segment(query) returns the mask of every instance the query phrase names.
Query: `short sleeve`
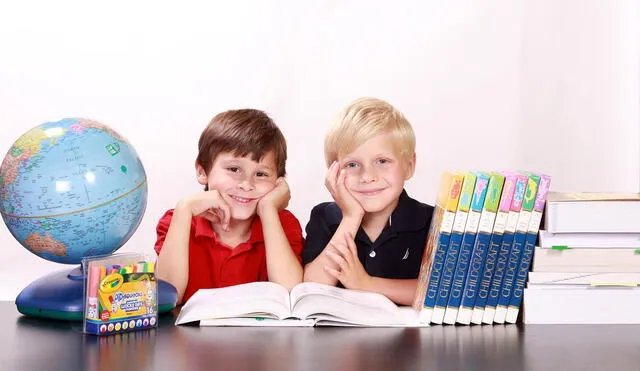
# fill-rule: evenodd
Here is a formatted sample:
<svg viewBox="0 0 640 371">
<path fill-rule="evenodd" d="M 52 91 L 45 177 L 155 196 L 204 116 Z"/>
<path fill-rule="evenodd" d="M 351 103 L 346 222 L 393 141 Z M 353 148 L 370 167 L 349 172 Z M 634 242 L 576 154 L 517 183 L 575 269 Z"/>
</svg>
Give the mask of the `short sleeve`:
<svg viewBox="0 0 640 371">
<path fill-rule="evenodd" d="M 304 241 L 302 230 L 299 220 L 288 210 L 282 210 L 279 214 L 280 221 L 286 236 L 291 248 L 299 262 L 302 260 L 302 252 Z"/>
<path fill-rule="evenodd" d="M 157 235 L 157 239 L 155 244 L 154 249 L 158 255 L 159 255 L 164 243 L 166 236 L 168 230 L 170 225 L 173 214 L 173 209 L 166 211 L 159 221 L 156 228 Z"/>
<path fill-rule="evenodd" d="M 333 231 L 330 229 L 326 219 L 324 210 L 327 204 L 321 204 L 314 207 L 311 212 L 309 221 L 305 227 L 306 235 L 302 256 L 303 266 L 311 262 L 322 252 L 333 236 Z"/>
</svg>

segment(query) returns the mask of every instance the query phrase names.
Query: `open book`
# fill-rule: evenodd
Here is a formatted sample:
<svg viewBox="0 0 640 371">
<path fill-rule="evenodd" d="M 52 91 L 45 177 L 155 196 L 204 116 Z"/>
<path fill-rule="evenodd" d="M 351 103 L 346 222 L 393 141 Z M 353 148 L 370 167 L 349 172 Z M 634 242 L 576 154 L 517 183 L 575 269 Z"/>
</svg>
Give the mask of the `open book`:
<svg viewBox="0 0 640 371">
<path fill-rule="evenodd" d="M 359 326 L 386 327 L 422 327 L 427 325 L 420 323 L 418 314 L 411 307 L 398 307 L 382 294 L 344 289 L 316 283 L 307 282 L 296 285 L 289 293 L 283 286 L 270 282 L 255 282 L 236 286 L 214 289 L 200 289 L 183 305 L 176 321 L 176 325 L 199 321 L 201 326 Z"/>
</svg>

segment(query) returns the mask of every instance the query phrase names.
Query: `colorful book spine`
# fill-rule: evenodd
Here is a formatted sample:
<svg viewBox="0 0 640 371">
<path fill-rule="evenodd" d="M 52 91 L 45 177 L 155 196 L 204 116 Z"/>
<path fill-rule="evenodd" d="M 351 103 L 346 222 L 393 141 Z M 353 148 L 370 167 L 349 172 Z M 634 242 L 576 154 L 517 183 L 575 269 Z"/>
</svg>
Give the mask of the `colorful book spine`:
<svg viewBox="0 0 640 371">
<path fill-rule="evenodd" d="M 443 321 L 445 324 L 455 324 L 461 301 L 471 256 L 479 226 L 488 187 L 490 175 L 485 172 L 478 172 L 477 175 L 473 196 L 465 227 L 461 245 L 459 250 L 448 300 Z"/>
<path fill-rule="evenodd" d="M 506 318 L 506 322 L 511 323 L 515 323 L 518 316 L 527 277 L 533 256 L 539 229 L 550 184 L 550 176 L 542 174 L 540 180 L 528 228 L 520 262 L 516 276 L 513 290 L 507 310 Z"/>
<path fill-rule="evenodd" d="M 471 317 L 471 323 L 477 324 L 481 324 L 491 284 L 491 281 L 502 241 L 504 232 L 507 222 L 512 201 L 514 194 L 517 178 L 515 174 L 506 173 L 504 179 L 504 185 L 502 190 L 497 214 L 495 219 L 493 231 L 491 236 L 477 292 Z M 465 305 L 463 299 L 463 306 Z"/>
<path fill-rule="evenodd" d="M 507 222 L 500 247 L 494 272 L 491 283 L 486 305 L 483 314 L 482 323 L 488 324 L 492 324 L 495 316 L 497 306 L 501 288 L 513 241 L 518 222 L 521 209 L 528 182 L 528 178 L 524 175 L 520 174 L 516 174 L 516 184 Z"/>
<path fill-rule="evenodd" d="M 444 256 L 444 262 L 441 272 L 440 281 L 436 289 L 433 311 L 431 322 L 442 325 L 451 286 L 461 243 L 470 207 L 476 180 L 476 175 L 468 171 L 465 175 L 454 220 L 452 231 L 449 243 Z"/>
<path fill-rule="evenodd" d="M 414 299 L 413 308 L 420 313 L 421 322 L 429 323 L 432 313 L 445 255 L 453 225 L 464 178 L 463 174 L 447 171 L 442 174 L 433 218 L 430 227 L 421 265 L 416 295 Z"/>
<path fill-rule="evenodd" d="M 506 318 L 507 310 L 515 284 L 515 280 L 526 238 L 533 208 L 541 177 L 532 173 L 528 178 L 527 188 L 519 217 L 509 258 L 502 285 L 494 319 L 494 323 L 504 324 Z"/>
<path fill-rule="evenodd" d="M 477 291 L 480 280 L 482 276 L 488 248 L 490 243 L 505 177 L 498 173 L 492 173 L 490 177 L 487 192 L 473 249 L 459 309 L 456 322 L 467 325 L 470 324 L 473 310 L 477 295 Z"/>
</svg>

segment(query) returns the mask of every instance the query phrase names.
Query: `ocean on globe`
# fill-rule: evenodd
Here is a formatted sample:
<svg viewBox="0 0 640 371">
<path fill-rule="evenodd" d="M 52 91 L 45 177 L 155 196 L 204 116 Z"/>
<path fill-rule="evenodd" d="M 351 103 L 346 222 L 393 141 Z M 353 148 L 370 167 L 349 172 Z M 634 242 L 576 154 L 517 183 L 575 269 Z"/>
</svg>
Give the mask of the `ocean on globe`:
<svg viewBox="0 0 640 371">
<path fill-rule="evenodd" d="M 77 264 L 86 256 L 104 255 L 112 253 L 122 246 L 133 234 L 141 221 L 146 207 L 147 197 L 147 181 L 144 168 L 135 150 L 128 141 L 112 129 L 95 121 L 79 118 L 68 118 L 55 122 L 48 122 L 33 128 L 19 137 L 9 149 L 0 167 L 0 213 L 10 232 L 21 245 L 41 258 L 60 263 Z"/>
</svg>

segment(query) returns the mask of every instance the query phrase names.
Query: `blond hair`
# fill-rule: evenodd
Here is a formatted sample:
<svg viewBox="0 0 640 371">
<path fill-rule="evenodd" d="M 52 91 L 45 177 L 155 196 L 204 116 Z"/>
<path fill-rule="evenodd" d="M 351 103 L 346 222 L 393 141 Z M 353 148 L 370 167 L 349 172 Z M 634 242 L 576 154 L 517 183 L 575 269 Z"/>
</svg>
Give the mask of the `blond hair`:
<svg viewBox="0 0 640 371">
<path fill-rule="evenodd" d="M 325 138 L 325 159 L 328 167 L 342 155 L 348 154 L 368 140 L 380 134 L 391 133 L 394 145 L 401 155 L 408 160 L 415 154 L 415 135 L 411 125 L 401 112 L 384 100 L 376 98 L 361 98 L 354 101 L 341 111 L 336 121 Z"/>
</svg>

